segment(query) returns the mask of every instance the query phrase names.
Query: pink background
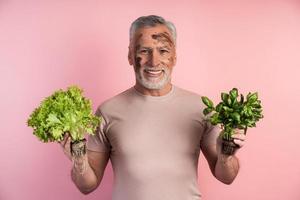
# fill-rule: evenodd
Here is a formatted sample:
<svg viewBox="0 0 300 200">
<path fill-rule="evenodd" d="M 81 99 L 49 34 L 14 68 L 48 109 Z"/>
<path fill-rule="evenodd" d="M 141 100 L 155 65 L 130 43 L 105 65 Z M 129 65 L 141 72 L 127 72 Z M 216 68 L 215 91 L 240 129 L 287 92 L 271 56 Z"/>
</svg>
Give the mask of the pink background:
<svg viewBox="0 0 300 200">
<path fill-rule="evenodd" d="M 111 196 L 113 175 L 111 164 L 108 165 L 103 181 L 98 189 L 88 196 L 82 195 L 71 181 L 70 176 L 71 163 L 66 158 L 58 145 L 53 143 L 45 144 L 39 141 L 32 133 L 32 129 L 25 126 L 28 116 L 43 98 L 59 88 L 64 88 L 72 84 L 77 84 L 85 89 L 85 95 L 93 101 L 94 108 L 105 100 L 126 89 L 134 84 L 134 73 L 127 61 L 128 31 L 131 22 L 141 15 L 158 14 L 174 22 L 178 31 L 178 61 L 173 73 L 173 83 L 181 87 L 210 97 L 215 101 L 219 101 L 221 92 L 237 86 L 242 93 L 257 91 L 263 105 L 265 118 L 257 124 L 257 128 L 249 129 L 246 146 L 239 151 L 241 166 L 240 173 L 232 185 L 225 185 L 214 179 L 203 156 L 200 156 L 199 173 L 199 185 L 204 200 L 217 200 L 221 199 L 236 200 L 283 200 L 300 200 L 300 159 L 299 152 L 300 130 L 299 126 L 300 102 L 300 68 L 300 2 L 283 0 L 279 1 L 177 1 L 172 0 L 158 1 L 128 1 L 121 3 L 113 0 L 104 2 L 94 0 L 82 1 L 16 1 L 2 0 L 0 4 L 0 58 L 1 90 L 0 119 L 1 123 L 0 200 L 32 199 L 37 200 L 72 199 L 109 200 Z"/>
</svg>

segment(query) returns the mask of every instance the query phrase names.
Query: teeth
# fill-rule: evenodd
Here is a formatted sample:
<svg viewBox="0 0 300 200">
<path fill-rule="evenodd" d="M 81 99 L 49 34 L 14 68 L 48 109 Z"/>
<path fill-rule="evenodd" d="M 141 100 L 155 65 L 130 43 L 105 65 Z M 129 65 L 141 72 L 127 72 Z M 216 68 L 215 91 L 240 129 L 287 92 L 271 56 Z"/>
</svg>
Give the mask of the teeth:
<svg viewBox="0 0 300 200">
<path fill-rule="evenodd" d="M 159 74 L 163 71 L 161 70 L 147 70 L 145 71 L 151 74 L 156 74 L 154 75 Z"/>
</svg>

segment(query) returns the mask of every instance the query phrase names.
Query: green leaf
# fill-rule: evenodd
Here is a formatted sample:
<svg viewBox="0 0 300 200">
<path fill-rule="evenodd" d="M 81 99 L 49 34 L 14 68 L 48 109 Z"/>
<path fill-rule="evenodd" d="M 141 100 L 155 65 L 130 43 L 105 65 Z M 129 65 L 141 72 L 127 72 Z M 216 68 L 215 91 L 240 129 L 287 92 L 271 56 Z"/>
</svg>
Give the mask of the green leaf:
<svg viewBox="0 0 300 200">
<path fill-rule="evenodd" d="M 57 117 L 55 114 L 51 113 L 47 116 L 49 117 L 45 120 L 50 124 L 61 124 L 61 122 Z"/>
<path fill-rule="evenodd" d="M 224 103 L 228 106 L 231 106 L 232 102 L 232 101 L 229 94 L 225 93 L 222 92 L 221 94 L 221 98 Z"/>
<path fill-rule="evenodd" d="M 219 119 L 219 113 L 215 113 L 211 116 L 210 120 L 212 125 L 215 125 L 219 123 L 220 122 Z"/>
<path fill-rule="evenodd" d="M 217 112 L 221 112 L 223 105 L 222 101 L 221 103 L 220 103 L 216 106 L 216 110 Z"/>
<path fill-rule="evenodd" d="M 256 91 L 255 93 L 251 94 L 250 92 L 247 96 L 247 100 L 249 103 L 253 103 L 258 99 L 258 95 Z"/>
<path fill-rule="evenodd" d="M 257 108 L 262 108 L 259 100 L 256 101 L 252 103 L 251 104 L 252 107 Z"/>
<path fill-rule="evenodd" d="M 86 132 L 90 134 L 93 134 L 93 129 L 91 128 L 86 128 Z"/>
<path fill-rule="evenodd" d="M 229 106 L 224 106 L 222 107 L 225 112 L 233 112 L 233 109 L 228 107 Z"/>
<path fill-rule="evenodd" d="M 232 98 L 232 99 L 236 99 L 238 95 L 238 89 L 237 88 L 233 88 L 229 93 Z"/>
<path fill-rule="evenodd" d="M 58 129 L 53 129 L 52 131 L 52 135 L 55 140 L 57 140 L 61 138 L 62 136 L 62 132 L 63 134 L 62 130 Z"/>
<path fill-rule="evenodd" d="M 231 114 L 232 118 L 239 123 L 240 121 L 240 117 L 239 113 L 235 112 Z"/>
<path fill-rule="evenodd" d="M 254 107 L 253 112 L 257 113 L 261 113 L 262 112 L 262 108 L 255 108 Z"/>
<path fill-rule="evenodd" d="M 208 107 L 211 108 L 215 107 L 214 106 L 213 102 L 207 97 L 203 96 L 201 98 L 203 103 Z"/>
<path fill-rule="evenodd" d="M 208 107 L 204 109 L 203 112 L 204 115 L 207 115 L 213 111 L 213 109 Z"/>
<path fill-rule="evenodd" d="M 229 95 L 227 93 L 223 93 L 222 91 L 221 96 L 221 98 L 223 102 L 227 104 L 228 98 L 229 100 Z"/>
</svg>

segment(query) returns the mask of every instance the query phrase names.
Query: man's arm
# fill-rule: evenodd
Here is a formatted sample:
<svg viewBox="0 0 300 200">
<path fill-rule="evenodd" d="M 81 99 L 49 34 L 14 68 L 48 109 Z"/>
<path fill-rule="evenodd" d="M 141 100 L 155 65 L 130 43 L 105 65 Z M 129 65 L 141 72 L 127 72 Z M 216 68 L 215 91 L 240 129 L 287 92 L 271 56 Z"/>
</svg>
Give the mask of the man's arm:
<svg viewBox="0 0 300 200">
<path fill-rule="evenodd" d="M 67 133 L 64 137 L 63 141 L 59 142 L 63 149 L 64 153 L 73 164 L 71 172 L 71 176 L 72 180 L 77 187 L 83 194 L 87 194 L 93 191 L 100 185 L 102 178 L 110 156 L 110 152 L 98 152 L 87 150 L 86 153 L 80 156 L 72 156 L 70 147 L 71 143 L 71 136 Z"/>
<path fill-rule="evenodd" d="M 221 153 L 217 153 L 217 149 L 216 145 L 206 146 L 202 146 L 201 144 L 201 148 L 203 153 L 205 157 L 208 162 L 210 169 L 213 175 L 220 181 L 226 184 L 231 184 L 237 175 L 239 170 L 239 162 L 236 156 L 234 155 L 228 156 Z"/>
<path fill-rule="evenodd" d="M 109 158 L 109 152 L 96 152 L 88 150 L 87 149 L 87 154 L 81 157 L 75 159 L 74 162 L 71 172 L 71 174 L 72 180 L 79 190 L 84 194 L 88 194 L 95 190 L 100 184 L 104 174 L 105 169 L 107 165 Z"/>
<path fill-rule="evenodd" d="M 202 142 L 201 145 L 201 149 L 205 157 L 208 162 L 210 169 L 213 175 L 220 181 L 226 184 L 230 184 L 233 182 L 237 175 L 239 171 L 239 161 L 236 155 L 228 155 L 222 154 L 221 149 L 221 139 L 219 136 L 216 143 L 214 144 L 206 144 Z M 235 132 L 237 132 L 233 137 L 235 138 L 234 142 L 238 144 L 241 148 L 244 144 L 245 137 L 244 134 L 239 132 L 239 130 L 235 130 Z"/>
</svg>

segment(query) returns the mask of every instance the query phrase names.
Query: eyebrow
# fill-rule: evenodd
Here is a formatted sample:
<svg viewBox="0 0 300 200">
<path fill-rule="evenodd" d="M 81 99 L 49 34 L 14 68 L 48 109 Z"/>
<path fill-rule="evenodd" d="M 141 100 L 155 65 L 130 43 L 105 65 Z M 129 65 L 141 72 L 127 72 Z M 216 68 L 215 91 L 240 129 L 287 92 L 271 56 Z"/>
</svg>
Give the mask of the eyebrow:
<svg viewBox="0 0 300 200">
<path fill-rule="evenodd" d="M 169 46 L 165 45 L 161 47 L 158 48 L 165 48 L 169 50 L 171 50 L 171 48 Z"/>
<path fill-rule="evenodd" d="M 137 50 L 144 49 L 148 50 L 152 50 L 154 48 L 148 47 L 139 46 L 137 49 Z M 171 48 L 169 46 L 165 45 L 163 46 L 157 47 L 157 49 L 162 49 L 167 48 L 165 49 L 171 50 Z"/>
<path fill-rule="evenodd" d="M 174 45 L 172 39 L 171 39 L 169 34 L 167 32 L 163 32 L 163 33 L 154 34 L 153 33 L 152 38 L 156 40 L 162 40 L 159 38 L 162 38 L 167 41 L 170 45 Z"/>
<path fill-rule="evenodd" d="M 138 50 L 142 49 L 153 50 L 151 49 L 153 48 L 140 46 L 136 49 Z"/>
</svg>

